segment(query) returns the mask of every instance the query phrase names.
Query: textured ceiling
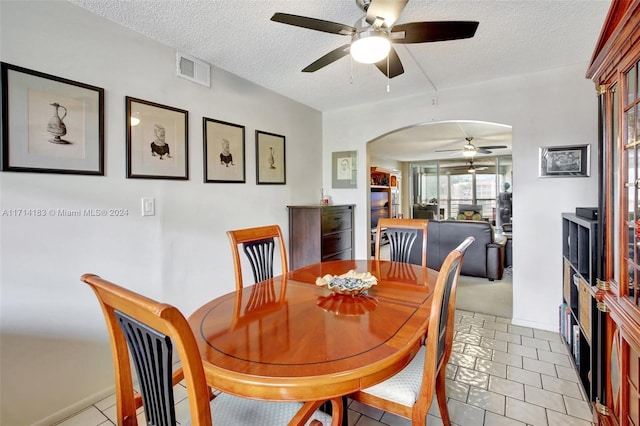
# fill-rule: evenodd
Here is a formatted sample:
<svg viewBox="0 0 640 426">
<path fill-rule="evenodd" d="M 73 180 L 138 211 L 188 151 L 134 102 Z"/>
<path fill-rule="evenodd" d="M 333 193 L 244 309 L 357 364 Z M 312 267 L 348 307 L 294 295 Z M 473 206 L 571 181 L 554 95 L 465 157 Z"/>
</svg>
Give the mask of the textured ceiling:
<svg viewBox="0 0 640 426">
<path fill-rule="evenodd" d="M 480 23 L 473 39 L 395 46 L 405 68 L 405 73 L 391 80 L 388 93 L 386 77 L 372 65 L 354 64 L 348 56 L 314 73 L 301 73 L 301 69 L 330 51 L 350 41 L 347 37 L 304 29 L 269 21 L 274 12 L 295 14 L 352 25 L 363 15 L 353 0 L 212 0 L 206 1 L 184 0 L 69 0 L 74 3 L 179 50 L 297 101 L 323 111 L 425 92 L 435 94 L 440 90 L 513 75 L 530 73 L 589 61 L 610 4 L 610 0 L 431 0 L 410 0 L 397 23 L 436 20 L 474 20 Z"/>
</svg>

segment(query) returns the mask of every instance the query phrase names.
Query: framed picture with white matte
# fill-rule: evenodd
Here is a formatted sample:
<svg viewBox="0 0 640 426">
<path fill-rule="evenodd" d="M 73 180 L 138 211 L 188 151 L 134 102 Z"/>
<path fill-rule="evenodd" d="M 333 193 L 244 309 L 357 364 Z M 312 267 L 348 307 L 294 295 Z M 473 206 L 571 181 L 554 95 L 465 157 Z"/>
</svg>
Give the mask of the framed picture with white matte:
<svg viewBox="0 0 640 426">
<path fill-rule="evenodd" d="M 245 127 L 241 125 L 226 122 L 203 117 L 204 171 L 204 183 L 246 183 L 245 162 Z"/>
<path fill-rule="evenodd" d="M 188 180 L 188 111 L 126 96 L 127 159 L 127 178 L 165 179 Z"/>
<path fill-rule="evenodd" d="M 83 83 L 9 64 L 2 62 L 1 66 L 2 96 L 2 171 L 93 175 L 104 175 L 104 89 Z"/>
<path fill-rule="evenodd" d="M 286 184 L 286 162 L 285 137 L 277 134 L 269 133 L 257 130 L 256 133 L 256 184 Z"/>
</svg>

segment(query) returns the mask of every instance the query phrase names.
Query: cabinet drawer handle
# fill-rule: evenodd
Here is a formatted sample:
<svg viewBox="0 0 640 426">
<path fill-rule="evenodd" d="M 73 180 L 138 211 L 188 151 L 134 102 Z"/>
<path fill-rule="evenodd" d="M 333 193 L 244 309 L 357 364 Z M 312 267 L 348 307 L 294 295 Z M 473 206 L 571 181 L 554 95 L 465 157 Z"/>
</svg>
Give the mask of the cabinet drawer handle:
<svg viewBox="0 0 640 426">
<path fill-rule="evenodd" d="M 634 185 L 636 189 L 640 189 L 640 178 L 637 178 L 634 183 Z"/>
</svg>

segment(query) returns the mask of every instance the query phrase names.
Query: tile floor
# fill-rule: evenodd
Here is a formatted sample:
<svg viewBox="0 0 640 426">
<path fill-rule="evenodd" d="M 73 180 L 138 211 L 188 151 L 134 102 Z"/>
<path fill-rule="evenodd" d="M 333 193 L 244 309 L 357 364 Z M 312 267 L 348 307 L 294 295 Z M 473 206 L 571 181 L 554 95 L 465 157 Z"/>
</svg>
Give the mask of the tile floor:
<svg viewBox="0 0 640 426">
<path fill-rule="evenodd" d="M 490 426 L 591 426 L 591 412 L 568 352 L 557 333 L 512 325 L 508 318 L 456 310 L 456 332 L 453 350 L 447 369 L 448 382 L 447 387 L 449 414 L 454 425 L 463 426 L 485 425 Z M 110 396 L 58 424 L 58 426 L 110 426 L 115 424 L 115 396 Z M 349 426 L 410 425 L 410 421 L 350 400 L 349 411 Z M 184 387 L 176 386 L 176 413 L 179 424 L 183 424 L 189 417 Z M 437 404 L 434 400 L 427 419 L 429 426 L 442 425 Z M 144 424 L 144 414 L 140 411 L 139 424 Z"/>
</svg>

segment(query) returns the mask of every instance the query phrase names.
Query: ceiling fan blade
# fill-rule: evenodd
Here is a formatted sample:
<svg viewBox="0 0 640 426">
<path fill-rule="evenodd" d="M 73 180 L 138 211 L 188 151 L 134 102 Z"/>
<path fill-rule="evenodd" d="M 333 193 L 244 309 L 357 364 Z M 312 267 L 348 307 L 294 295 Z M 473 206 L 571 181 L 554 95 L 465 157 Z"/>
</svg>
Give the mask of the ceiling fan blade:
<svg viewBox="0 0 640 426">
<path fill-rule="evenodd" d="M 503 145 L 496 145 L 494 146 L 480 146 L 476 148 L 481 149 L 490 149 L 488 150 L 495 149 L 503 149 L 508 148 L 507 146 Z"/>
<path fill-rule="evenodd" d="M 349 49 L 350 45 L 346 44 L 328 53 L 315 61 L 303 69 L 302 72 L 314 72 L 336 61 L 349 54 Z"/>
<path fill-rule="evenodd" d="M 400 44 L 413 43 L 434 42 L 461 39 L 470 38 L 474 36 L 479 23 L 476 21 L 436 21 L 432 22 L 417 22 L 395 25 L 390 34 L 391 42 Z"/>
<path fill-rule="evenodd" d="M 454 149 L 438 150 L 433 151 L 435 152 L 448 152 L 459 151 L 461 152 L 462 150 L 458 148 L 459 149 Z"/>
<path fill-rule="evenodd" d="M 367 22 L 372 25 L 376 20 L 376 18 L 381 18 L 384 20 L 382 27 L 390 28 L 399 17 L 409 0 L 372 0 L 367 10 L 366 19 Z"/>
<path fill-rule="evenodd" d="M 492 151 L 485 149 L 481 148 L 477 148 L 476 151 L 476 153 L 485 154 L 491 154 L 492 152 Z"/>
<path fill-rule="evenodd" d="M 271 19 L 272 21 L 300 27 L 329 33 L 344 35 L 351 35 L 357 32 L 355 28 L 347 25 L 319 19 L 283 13 L 275 13 Z"/>
<path fill-rule="evenodd" d="M 391 47 L 388 56 L 388 67 L 389 73 L 388 77 L 393 78 L 404 73 L 404 69 L 399 57 L 397 53 L 393 47 Z M 375 63 L 376 67 L 387 77 L 387 57 L 381 61 Z"/>
</svg>

